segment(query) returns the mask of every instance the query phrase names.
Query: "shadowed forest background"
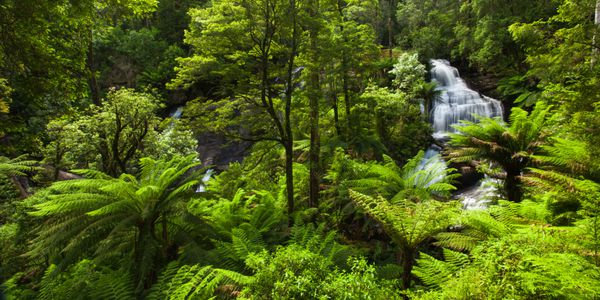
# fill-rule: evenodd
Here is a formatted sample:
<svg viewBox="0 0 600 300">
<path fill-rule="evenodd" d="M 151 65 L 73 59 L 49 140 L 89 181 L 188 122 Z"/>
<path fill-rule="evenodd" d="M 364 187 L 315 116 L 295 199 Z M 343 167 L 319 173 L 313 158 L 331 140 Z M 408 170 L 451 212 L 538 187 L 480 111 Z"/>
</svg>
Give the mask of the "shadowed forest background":
<svg viewBox="0 0 600 300">
<path fill-rule="evenodd" d="M 595 299 L 600 297 L 600 28 L 600 1 L 582 0 L 467 1 L 423 0 L 7 0 L 0 2 L 0 299 Z"/>
</svg>

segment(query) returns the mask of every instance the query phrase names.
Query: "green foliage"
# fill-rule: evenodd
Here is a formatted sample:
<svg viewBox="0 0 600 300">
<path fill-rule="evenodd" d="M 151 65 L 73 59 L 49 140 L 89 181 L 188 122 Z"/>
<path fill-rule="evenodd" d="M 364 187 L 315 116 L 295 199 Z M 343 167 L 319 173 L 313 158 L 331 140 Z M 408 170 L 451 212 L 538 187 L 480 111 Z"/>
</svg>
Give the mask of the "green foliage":
<svg viewBox="0 0 600 300">
<path fill-rule="evenodd" d="M 390 157 L 384 156 L 383 163 L 371 162 L 363 163 L 351 159 L 341 151 L 337 151 L 335 158 L 327 178 L 342 189 L 338 191 L 341 195 L 345 195 L 344 189 L 351 188 L 358 191 L 372 195 L 380 194 L 394 203 L 407 198 L 417 201 L 427 199 L 433 196 L 447 196 L 456 188 L 450 184 L 456 176 L 453 169 L 446 167 L 444 163 L 439 160 L 439 156 L 424 159 L 424 152 L 421 151 L 400 168 Z"/>
<path fill-rule="evenodd" d="M 438 260 L 431 256 L 424 253 L 420 253 L 420 258 L 416 260 L 417 264 L 413 270 L 413 274 L 421 280 L 426 287 L 431 288 L 437 288 L 449 280 L 463 268 L 470 264 L 470 258 L 465 254 L 447 249 L 443 249 L 444 261 Z"/>
<path fill-rule="evenodd" d="M 371 161 L 364 163 L 352 159 L 340 149 L 337 149 L 331 165 L 325 178 L 331 184 L 325 194 L 328 200 L 321 205 L 324 211 L 332 215 L 331 220 L 340 231 L 346 231 L 351 223 L 356 223 L 362 221 L 364 216 L 361 211 L 356 209 L 356 204 L 349 200 L 348 190 L 352 189 L 373 196 L 381 195 L 394 203 L 407 199 L 417 201 L 446 196 L 455 189 L 451 184 L 456 175 L 435 157 L 423 161 L 423 152 L 412 158 L 401 169 L 390 157 L 384 157 L 384 163 L 379 163 Z M 361 231 L 378 230 L 370 226 L 363 226 Z"/>
<path fill-rule="evenodd" d="M 64 272 L 58 272 L 56 265 L 50 265 L 44 273 L 39 284 L 39 291 L 35 299 L 43 300 L 50 299 L 109 299 L 113 300 L 122 299 L 134 299 L 130 273 L 123 270 L 113 270 L 96 266 L 90 260 L 82 260 Z M 8 299 L 28 299 L 26 290 L 9 289 L 7 291 Z M 19 278 L 15 276 L 14 279 Z"/>
<path fill-rule="evenodd" d="M 141 156 L 150 156 L 160 159 L 170 159 L 177 155 L 188 155 L 196 152 L 197 143 L 191 131 L 178 121 L 168 119 L 161 130 L 156 112 L 162 106 L 157 98 L 147 93 L 139 93 L 129 89 L 120 89 L 109 93 L 107 98 L 101 107 L 92 106 L 89 111 L 90 115 L 81 114 L 72 118 L 62 117 L 48 123 L 48 131 L 51 141 L 44 150 L 45 161 L 55 167 L 57 173 L 59 169 L 80 168 L 95 168 L 114 176 L 124 173 L 132 173 L 135 169 L 135 163 Z"/>
<path fill-rule="evenodd" d="M 458 231 L 442 232 L 436 235 L 437 240 L 436 245 L 460 251 L 471 251 L 483 241 L 491 239 L 500 238 L 508 234 L 515 229 L 513 222 L 515 213 L 508 208 L 511 204 L 502 201 L 503 206 L 491 206 L 489 211 L 484 211 L 476 210 L 463 212 L 458 220 L 460 225 Z"/>
<path fill-rule="evenodd" d="M 14 223 L 9 223 L 7 224 L 0 225 L 0 247 L 4 250 L 0 254 L 0 280 L 3 281 L 21 270 L 23 262 L 21 258 L 17 256 L 23 251 L 23 247 L 18 244 L 20 229 L 18 224 Z"/>
<path fill-rule="evenodd" d="M 494 239 L 479 245 L 471 253 L 472 263 L 459 270 L 453 277 L 439 285 L 441 289 L 415 298 L 420 299 L 437 299 L 441 298 L 462 299 L 486 299 L 491 295 L 495 299 L 511 298 L 516 299 L 528 299 L 536 297 L 570 299 L 593 298 L 600 292 L 597 287 L 597 281 L 600 274 L 598 268 L 574 252 L 572 246 L 572 237 L 567 230 L 538 227 L 529 227 L 498 239 Z M 436 274 L 433 270 L 444 263 L 438 262 L 428 265 L 426 273 Z"/>
<path fill-rule="evenodd" d="M 317 228 L 312 224 L 294 226 L 291 230 L 291 235 L 288 244 L 299 246 L 312 252 L 318 254 L 332 262 L 337 266 L 344 266 L 350 256 L 356 254 L 351 247 L 339 244 L 336 240 L 337 236 L 337 231 L 327 231 L 324 223 L 321 223 Z"/>
<path fill-rule="evenodd" d="M 504 3 L 496 1 L 484 1 L 462 2 L 460 9 L 460 14 L 454 27 L 454 34 L 458 42 L 453 51 L 453 56 L 467 58 L 470 64 L 480 70 L 495 73 L 513 73 L 521 69 L 521 63 L 525 55 L 515 44 L 508 29 L 511 24 L 518 22 L 530 22 L 552 14 L 556 9 L 554 3 L 540 0 Z M 504 57 L 500 60 L 496 58 Z"/>
<path fill-rule="evenodd" d="M 411 201 L 403 200 L 392 204 L 380 197 L 376 198 L 350 190 L 350 196 L 357 204 L 382 225 L 386 232 L 398 246 L 410 248 L 415 248 L 425 240 L 444 230 L 451 224 L 457 213 L 457 209 L 455 203 L 448 203 L 432 200 L 426 200 L 416 203 Z"/>
<path fill-rule="evenodd" d="M 402 162 L 413 156 L 420 150 L 431 144 L 431 130 L 430 126 L 422 114 L 417 101 L 409 98 L 413 95 L 400 91 L 392 92 L 386 88 L 381 88 L 369 86 L 361 96 L 361 100 L 368 106 L 362 110 L 358 104 L 353 110 L 354 127 L 357 132 L 363 130 L 368 134 L 375 133 L 378 139 L 386 148 L 386 153 L 395 159 Z M 400 89 L 404 85 L 414 87 L 414 83 L 422 81 L 422 75 L 419 70 L 425 68 L 416 61 L 416 66 L 410 65 L 411 59 L 405 69 L 398 67 L 397 71 L 403 83 L 398 83 Z M 349 142 L 352 149 L 355 144 L 361 145 L 356 140 L 358 136 Z M 360 148 L 356 147 L 355 152 L 365 152 Z M 378 148 L 371 146 L 372 150 L 377 153 Z M 376 159 L 381 155 L 375 155 Z"/>
<path fill-rule="evenodd" d="M 180 265 L 174 262 L 166 267 L 159 277 L 157 283 L 150 289 L 149 294 L 144 298 L 149 300 L 158 299 L 169 299 L 173 300 L 184 299 L 215 299 L 215 293 L 225 296 L 227 298 L 233 298 L 239 293 L 238 284 L 246 284 L 252 281 L 252 278 L 231 271 L 212 268 L 211 266 L 187 265 Z"/>
<path fill-rule="evenodd" d="M 34 210 L 30 215 L 46 218 L 45 225 L 38 228 L 32 250 L 28 253 L 32 257 L 47 256 L 59 262 L 62 267 L 81 257 L 92 257 L 99 262 L 128 257 L 132 262 L 131 267 L 137 283 L 136 293 L 140 291 L 149 280 L 148 276 L 161 260 L 166 258 L 169 248 L 175 244 L 179 232 L 185 232 L 186 228 L 181 226 L 178 218 L 186 212 L 184 203 L 199 183 L 201 174 L 196 167 L 200 164 L 194 160 L 194 156 L 180 157 L 167 161 L 157 161 L 144 157 L 140 162 L 140 174 L 138 178 L 125 173 L 118 178 L 111 178 L 101 173 L 93 171 L 80 171 L 88 178 L 57 182 L 49 188 L 50 193 L 42 195 L 39 204 L 34 205 Z"/>
<path fill-rule="evenodd" d="M 389 73 L 394 76 L 392 84 L 394 87 L 406 93 L 411 93 L 422 82 L 426 72 L 425 65 L 420 63 L 418 53 L 410 53 L 404 52 L 398 56 L 396 65 L 395 63 L 392 69 Z"/>
<path fill-rule="evenodd" d="M 182 252 L 182 260 L 187 263 L 199 261 L 219 267 L 246 273 L 247 269 L 244 261 L 250 253 L 270 249 L 272 244 L 281 243 L 284 237 L 283 228 L 287 223 L 283 198 L 274 198 L 270 192 L 264 191 L 255 191 L 249 192 L 239 189 L 232 199 L 209 200 L 203 199 L 195 199 L 190 202 L 189 209 L 192 214 L 200 218 L 206 223 L 206 229 L 195 227 L 205 233 L 206 239 L 203 243 L 185 246 Z"/>
<path fill-rule="evenodd" d="M 264 252 L 250 257 L 247 262 L 256 271 L 252 281 L 242 290 L 242 299 L 381 299 L 396 298 L 400 296 L 395 290 L 392 282 L 378 280 L 373 266 L 368 265 L 364 259 L 349 258 L 348 264 L 352 266 L 350 272 L 334 270 L 329 262 L 324 257 L 295 245 L 279 249 L 271 256 Z"/>
<path fill-rule="evenodd" d="M 411 1 L 399 1 L 397 8 L 397 19 L 399 24 L 400 32 L 397 38 L 399 43 L 403 48 L 416 50 L 426 60 L 437 58 L 450 57 L 450 52 L 454 37 L 453 29 L 460 15 L 458 11 L 459 5 L 456 1 L 409 0 Z"/>
<path fill-rule="evenodd" d="M 90 21 L 83 12 L 88 8 L 91 1 L 11 1 L 4 1 L 1 8 L 0 26 L 4 29 L 0 35 L 2 42 L 0 49 L 0 100 L 3 111 L 0 115 L 0 136 L 4 138 L 0 151 L 4 155 L 16 156 L 28 152 L 37 152 L 40 145 L 40 137 L 48 120 L 53 117 L 66 111 L 72 106 L 76 106 L 87 93 L 86 81 L 82 78 L 86 72 L 86 42 Z M 7 108 L 11 112 L 6 114 Z"/>
<path fill-rule="evenodd" d="M 392 280 L 381 280 L 377 278 L 377 274 L 373 265 L 369 265 L 364 258 L 349 258 L 348 263 L 351 267 L 351 272 L 335 272 L 328 277 L 325 284 L 322 287 L 320 299 L 377 299 L 394 299 L 402 297 L 395 287 L 395 282 Z"/>
<path fill-rule="evenodd" d="M 118 27 L 110 27 L 98 32 L 95 36 L 94 48 L 96 56 L 104 59 L 96 62 L 100 74 L 99 79 L 102 84 L 108 86 L 124 84 L 129 87 L 142 86 L 149 86 L 164 89 L 164 85 L 175 75 L 174 70 L 176 63 L 175 59 L 183 55 L 183 50 L 176 45 L 170 45 L 167 41 L 159 39 L 159 30 L 155 28 L 142 28 L 138 30 L 131 28 L 125 29 Z"/>
<path fill-rule="evenodd" d="M 319 255 L 299 246 L 290 246 L 285 248 L 280 249 L 272 256 L 265 252 L 253 255 L 248 258 L 247 263 L 249 267 L 256 271 L 253 283 L 245 288 L 243 292 L 251 299 L 281 299 L 285 298 L 290 299 L 315 298 L 319 292 L 319 283 L 326 282 L 327 275 L 331 272 L 331 262 Z"/>
<path fill-rule="evenodd" d="M 37 161 L 31 160 L 26 160 L 27 155 L 23 155 L 12 159 L 6 157 L 0 156 L 0 175 L 7 176 L 26 176 L 28 172 L 31 172 L 40 168 L 36 168 Z"/>
<path fill-rule="evenodd" d="M 593 20 L 594 0 L 523 1 L 373 0 L 324 1 L 252 0 L 245 1 L 139 0 L 7 0 L 0 4 L 0 228 L 0 270 L 2 293 L 10 299 L 421 299 L 584 299 L 600 297 L 600 203 L 600 117 L 597 27 Z M 485 94 L 497 83 L 504 102 L 529 108 L 513 108 L 509 123 L 494 118 L 459 125 L 447 151 L 452 163 L 468 163 L 491 176 L 502 179 L 509 201 L 499 200 L 485 210 L 460 211 L 458 201 L 449 201 L 457 175 L 437 156 L 426 158 L 422 150 L 433 142 L 426 114 L 439 92 L 435 84 L 426 82 L 426 59 L 449 58 L 464 73 L 475 75 Z M 196 192 L 203 176 L 196 138 L 208 137 L 207 151 L 213 153 L 212 139 L 239 139 L 254 143 L 243 162 L 232 164 L 209 181 L 204 192 Z M 52 180 L 75 178 L 42 187 L 37 174 L 26 188 L 22 179 L 38 170 L 35 161 L 39 160 Z M 160 119 L 167 113 L 159 94 L 170 107 L 185 105 L 184 120 Z M 401 48 L 380 52 L 376 39 Z M 317 207 L 306 207 L 316 194 L 321 197 Z"/>
</svg>

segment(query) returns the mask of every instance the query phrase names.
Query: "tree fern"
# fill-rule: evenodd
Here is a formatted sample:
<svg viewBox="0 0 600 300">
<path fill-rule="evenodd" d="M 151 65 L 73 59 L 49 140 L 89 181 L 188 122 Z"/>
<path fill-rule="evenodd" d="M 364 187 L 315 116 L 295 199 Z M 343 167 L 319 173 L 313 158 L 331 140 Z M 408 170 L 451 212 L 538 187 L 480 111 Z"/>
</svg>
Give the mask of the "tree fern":
<svg viewBox="0 0 600 300">
<path fill-rule="evenodd" d="M 146 299 L 150 300 L 167 299 L 177 300 L 184 299 L 197 299 L 202 300 L 215 298 L 215 292 L 221 292 L 225 297 L 234 298 L 241 285 L 248 284 L 253 278 L 228 270 L 216 269 L 210 266 L 188 265 L 181 266 L 175 262 L 169 264 L 160 276 L 156 284 L 150 289 Z"/>
<path fill-rule="evenodd" d="M 351 255 L 355 254 L 350 247 L 340 244 L 336 241 L 337 233 L 336 231 L 327 231 L 325 223 L 321 223 L 317 228 L 312 223 L 307 225 L 297 224 L 291 229 L 291 235 L 288 244 L 292 245 L 296 245 L 327 258 L 330 261 L 339 266 L 343 266 Z"/>
<path fill-rule="evenodd" d="M 501 167 L 504 172 L 500 177 L 504 182 L 504 190 L 509 200 L 518 202 L 522 199 L 521 175 L 531 164 L 533 155 L 540 153 L 542 147 L 547 141 L 549 134 L 545 127 L 550 108 L 539 102 L 529 116 L 526 111 L 516 107 L 511 110 L 510 126 L 499 119 L 486 118 L 480 119 L 478 123 L 465 121 L 455 127 L 459 134 L 452 134 L 447 154 L 452 162 L 469 163 L 475 161 L 488 164 L 492 163 Z M 496 172 L 490 172 L 489 176 L 497 176 Z"/>
<path fill-rule="evenodd" d="M 436 235 L 437 240 L 436 245 L 460 251 L 470 251 L 483 241 L 500 238 L 509 234 L 521 228 L 534 224 L 540 224 L 540 221 L 529 217 L 534 216 L 538 216 L 539 212 L 532 213 L 530 209 L 534 208 L 537 204 L 528 202 L 518 203 L 514 203 L 507 201 L 500 201 L 498 205 L 491 206 L 488 210 L 481 210 L 463 211 L 459 220 L 459 225 L 455 227 L 455 231 L 446 232 L 442 232 Z M 545 224 L 542 219 L 541 225 Z"/>
<path fill-rule="evenodd" d="M 64 266 L 82 257 L 90 255 L 98 260 L 112 257 L 110 253 L 117 255 L 115 249 L 133 256 L 132 270 L 134 271 L 138 294 L 148 285 L 149 275 L 173 244 L 173 240 L 168 229 L 176 228 L 169 224 L 172 217 L 177 218 L 186 207 L 180 204 L 185 200 L 185 196 L 192 194 L 202 175 L 196 167 L 200 164 L 192 156 L 171 159 L 170 161 L 158 161 L 147 158 L 142 158 L 139 177 L 125 174 L 113 179 L 96 175 L 91 179 L 79 179 L 54 183 L 50 188 L 52 194 L 41 199 L 40 203 L 34 205 L 32 215 L 45 218 L 45 224 L 39 227 L 31 250 L 28 254 L 34 257 L 61 254 L 60 265 Z"/>
<path fill-rule="evenodd" d="M 464 267 L 470 263 L 469 255 L 447 249 L 443 249 L 444 260 L 438 260 L 431 256 L 424 253 L 420 253 L 420 258 L 416 260 L 416 265 L 412 273 L 422 281 L 426 287 L 434 289 L 439 288 L 441 284 L 445 283 Z"/>
<path fill-rule="evenodd" d="M 36 168 L 37 161 L 31 160 L 27 160 L 25 154 L 20 156 L 12 159 L 2 156 L 0 156 L 0 175 L 10 176 L 26 176 L 26 173 L 33 171 L 38 168 Z"/>
<path fill-rule="evenodd" d="M 92 298 L 95 299 L 120 300 L 135 299 L 133 286 L 133 277 L 127 272 L 107 272 L 99 275 L 98 279 L 94 283 L 90 293 Z"/>
<path fill-rule="evenodd" d="M 415 252 L 419 245 L 429 238 L 443 231 L 452 224 L 454 219 L 457 215 L 458 209 L 456 203 L 445 203 L 432 200 L 417 203 L 405 200 L 400 201 L 396 204 L 391 204 L 386 200 L 381 197 L 375 198 L 350 190 L 350 195 L 353 200 L 372 217 L 380 223 L 386 232 L 399 247 L 403 268 L 403 286 L 406 290 L 410 285 L 410 276 L 412 269 Z"/>
<path fill-rule="evenodd" d="M 357 192 L 375 197 L 379 195 L 394 202 L 402 202 L 406 197 L 414 201 L 426 200 L 436 196 L 447 196 L 455 187 L 450 183 L 458 175 L 451 174 L 454 170 L 446 167 L 437 157 L 429 159 L 422 164 L 424 153 L 420 152 L 400 168 L 390 157 L 384 156 L 383 163 L 373 162 L 362 162 L 352 159 L 342 151 L 337 150 L 330 170 L 325 178 L 331 182 L 331 186 L 327 193 L 332 194 L 333 201 L 327 203 L 333 211 L 342 218 L 358 217 L 362 218 L 364 216 L 356 213 L 355 202 L 348 201 L 349 197 L 348 190 L 351 189 Z"/>
<path fill-rule="evenodd" d="M 266 249 L 266 245 L 260 232 L 255 227 L 248 223 L 244 223 L 240 227 L 232 229 L 231 234 L 231 242 L 219 241 L 213 241 L 216 247 L 214 251 L 217 253 L 218 265 L 225 268 L 242 272 L 246 269 L 245 261 L 249 254 L 262 251 Z"/>
</svg>

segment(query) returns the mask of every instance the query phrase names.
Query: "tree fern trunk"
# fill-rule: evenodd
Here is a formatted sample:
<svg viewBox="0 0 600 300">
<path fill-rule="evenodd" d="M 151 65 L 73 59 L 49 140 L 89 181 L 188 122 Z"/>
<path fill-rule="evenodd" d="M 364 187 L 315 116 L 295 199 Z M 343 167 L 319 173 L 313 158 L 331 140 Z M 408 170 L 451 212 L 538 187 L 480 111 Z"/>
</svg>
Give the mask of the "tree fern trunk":
<svg viewBox="0 0 600 300">
<path fill-rule="evenodd" d="M 406 249 L 401 250 L 400 256 L 402 268 L 402 288 L 405 290 L 410 288 L 411 280 L 411 275 L 414 264 L 414 249 L 404 248 Z"/>
<path fill-rule="evenodd" d="M 507 171 L 506 177 L 504 183 L 504 188 L 506 195 L 507 199 L 512 202 L 521 202 L 523 194 L 521 187 L 519 178 L 520 172 L 511 171 Z"/>
</svg>

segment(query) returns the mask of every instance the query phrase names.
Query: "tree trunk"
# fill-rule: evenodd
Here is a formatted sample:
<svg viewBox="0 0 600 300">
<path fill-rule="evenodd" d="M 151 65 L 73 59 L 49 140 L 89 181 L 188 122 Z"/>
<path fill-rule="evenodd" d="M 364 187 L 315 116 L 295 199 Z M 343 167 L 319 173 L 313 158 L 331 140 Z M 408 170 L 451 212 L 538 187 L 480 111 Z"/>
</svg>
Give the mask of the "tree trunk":
<svg viewBox="0 0 600 300">
<path fill-rule="evenodd" d="M 154 231 L 154 223 L 146 221 L 137 226 L 138 230 L 138 234 L 134 248 L 134 256 L 133 273 L 135 277 L 136 288 L 135 289 L 135 294 L 137 299 L 143 299 L 143 295 L 144 291 L 148 288 L 152 280 L 151 273 L 144 272 L 143 266 L 145 262 L 144 255 L 144 247 L 152 247 L 152 242 L 147 239 L 151 239 Z"/>
<path fill-rule="evenodd" d="M 411 275 L 414 264 L 414 249 L 404 247 L 401 251 L 399 257 L 401 261 L 400 262 L 402 266 L 402 289 L 405 290 L 410 288 L 411 280 Z"/>
<path fill-rule="evenodd" d="M 595 30 L 592 41 L 592 51 L 591 64 L 591 68 L 593 68 L 596 62 L 598 54 L 598 49 L 596 40 L 597 38 L 597 31 L 600 30 L 600 0 L 596 0 L 595 9 L 595 19 L 594 17 Z"/>
<path fill-rule="evenodd" d="M 10 179 L 19 192 L 20 198 L 24 199 L 30 196 L 31 195 L 28 190 L 27 184 L 22 182 L 19 177 L 15 176 L 10 176 Z"/>
<path fill-rule="evenodd" d="M 350 118 L 351 103 L 349 86 L 348 67 L 348 52 L 345 46 L 349 43 L 348 38 L 345 31 L 344 26 L 340 26 L 340 31 L 343 37 L 344 47 L 342 47 L 341 60 L 342 85 L 344 101 L 345 105 L 346 121 L 345 140 L 346 142 L 350 140 L 351 133 Z M 338 12 L 343 21 L 347 21 L 346 20 L 343 13 L 344 1 L 338 0 L 337 4 L 338 8 Z M 337 104 L 337 98 L 336 101 Z"/>
<path fill-rule="evenodd" d="M 321 96 L 319 74 L 319 58 L 318 39 L 319 25 L 312 25 L 309 30 L 310 42 L 310 54 L 312 64 L 310 70 L 308 86 L 309 91 L 310 125 L 310 143 L 309 158 L 310 162 L 309 193 L 309 207 L 316 207 L 318 204 L 320 176 L 320 149 L 319 126 L 319 102 Z M 312 0 L 310 7 L 310 17 L 316 22 L 319 5 L 318 0 Z"/>
<path fill-rule="evenodd" d="M 286 84 L 285 99 L 284 130 L 284 135 L 282 138 L 285 150 L 285 162 L 286 188 L 288 212 L 288 225 L 291 227 L 293 223 L 294 201 L 293 168 L 293 136 L 291 126 L 291 109 L 293 92 L 295 87 L 293 82 L 294 76 L 294 71 L 295 60 L 297 53 L 297 40 L 299 37 L 297 22 L 296 0 L 289 0 L 290 6 L 290 16 L 292 23 L 292 35 L 290 49 L 290 54 L 288 60 L 287 80 Z"/>
<path fill-rule="evenodd" d="M 393 54 L 393 42 L 392 23 L 392 19 L 391 14 L 388 18 L 387 22 L 388 36 L 388 53 L 390 58 L 392 58 Z M 391 8 L 390 6 L 390 11 L 395 8 Z M 391 7 L 391 2 L 393 1 L 390 1 L 390 5 Z"/>
<path fill-rule="evenodd" d="M 288 213 L 288 223 L 290 226 L 294 223 L 292 217 L 294 210 L 294 195 L 293 172 L 293 144 L 292 140 L 285 140 L 285 164 L 286 186 L 287 203 Z"/>
<path fill-rule="evenodd" d="M 87 58 L 87 62 L 88 70 L 90 73 L 89 81 L 90 89 L 91 93 L 92 103 L 98 106 L 102 105 L 101 104 L 99 87 L 97 81 L 96 75 L 94 55 L 93 46 L 93 37 L 91 29 L 89 35 L 88 47 Z"/>
<path fill-rule="evenodd" d="M 338 137 L 342 135 L 341 128 L 339 122 L 338 100 L 337 95 L 335 89 L 332 88 L 331 94 L 332 102 L 332 107 L 334 114 L 334 125 L 336 130 L 336 134 Z"/>
<path fill-rule="evenodd" d="M 520 181 L 519 176 L 520 176 L 520 172 L 511 171 L 507 171 L 506 177 L 504 183 L 504 188 L 506 195 L 507 199 L 512 202 L 521 202 L 523 194 L 523 192 L 520 185 Z"/>
</svg>

